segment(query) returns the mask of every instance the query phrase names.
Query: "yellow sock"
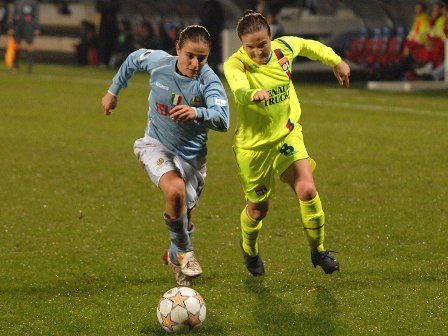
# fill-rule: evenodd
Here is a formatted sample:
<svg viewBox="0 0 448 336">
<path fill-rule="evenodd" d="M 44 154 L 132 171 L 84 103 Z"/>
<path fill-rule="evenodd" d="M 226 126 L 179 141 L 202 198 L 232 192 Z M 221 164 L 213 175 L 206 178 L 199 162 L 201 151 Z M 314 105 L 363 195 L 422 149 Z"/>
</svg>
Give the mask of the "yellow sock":
<svg viewBox="0 0 448 336">
<path fill-rule="evenodd" d="M 243 242 L 243 248 L 246 253 L 250 256 L 254 256 L 258 254 L 258 236 L 260 231 L 262 227 L 262 221 L 255 220 L 248 215 L 246 207 L 245 207 L 242 212 L 240 217 L 241 221 L 241 225 Z"/>
<path fill-rule="evenodd" d="M 299 200 L 305 234 L 308 240 L 311 250 L 320 252 L 325 250 L 323 245 L 324 239 L 324 233 L 325 215 L 322 206 L 321 201 L 318 194 L 311 200 L 307 201 Z"/>
</svg>

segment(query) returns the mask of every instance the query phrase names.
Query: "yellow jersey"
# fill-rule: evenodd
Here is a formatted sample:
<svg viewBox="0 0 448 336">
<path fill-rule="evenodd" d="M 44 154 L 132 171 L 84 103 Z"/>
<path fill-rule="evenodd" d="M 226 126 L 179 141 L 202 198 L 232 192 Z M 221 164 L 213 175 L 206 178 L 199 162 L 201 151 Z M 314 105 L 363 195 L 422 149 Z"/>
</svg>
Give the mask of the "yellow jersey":
<svg viewBox="0 0 448 336">
<path fill-rule="evenodd" d="M 224 74 L 234 95 L 237 114 L 237 125 L 234 142 L 235 147 L 246 149 L 262 150 L 280 142 L 291 132 L 294 127 L 300 127 L 298 123 L 301 112 L 299 101 L 291 80 L 292 60 L 298 56 L 303 56 L 313 60 L 317 60 L 328 66 L 335 67 L 342 59 L 331 48 L 317 41 L 291 36 L 285 36 L 271 41 L 271 55 L 266 64 L 260 64 L 253 62 L 242 47 L 224 62 Z M 270 96 L 268 100 L 257 103 L 251 102 L 251 98 L 260 90 L 267 90 Z"/>
</svg>

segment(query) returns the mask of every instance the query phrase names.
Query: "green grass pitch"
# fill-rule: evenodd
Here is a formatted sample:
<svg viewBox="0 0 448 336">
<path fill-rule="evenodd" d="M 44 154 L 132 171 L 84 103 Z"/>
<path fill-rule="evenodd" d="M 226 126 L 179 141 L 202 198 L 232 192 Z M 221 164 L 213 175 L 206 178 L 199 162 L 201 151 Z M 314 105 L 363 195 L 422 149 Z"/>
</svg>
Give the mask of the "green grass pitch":
<svg viewBox="0 0 448 336">
<path fill-rule="evenodd" d="M 331 277 L 312 267 L 306 241 L 299 222 L 299 208 L 290 189 L 278 180 L 274 199 L 260 238 L 260 247 L 266 266 L 266 276 L 253 279 L 244 267 L 239 247 L 239 214 L 245 203 L 236 173 L 231 147 L 235 119 L 233 114 L 229 133 L 209 132 L 208 182 L 194 216 L 197 229 L 194 242 L 197 256 L 205 272 L 193 285 L 207 301 L 207 319 L 195 335 L 445 335 L 448 328 L 448 265 L 447 236 L 448 210 L 448 92 L 392 93 L 366 91 L 361 84 L 353 83 L 351 90 L 340 89 L 335 82 L 320 85 L 297 82 L 296 87 L 301 100 L 305 141 L 310 154 L 319 163 L 314 177 L 327 215 L 326 247 L 337 251 L 342 270 Z M 147 107 L 147 76 L 140 74 L 132 78 L 129 89 L 121 91 L 118 108 L 110 118 L 102 114 L 99 103 L 115 72 L 108 70 L 54 66 L 37 64 L 32 75 L 21 73 L 13 75 L 0 66 L 0 335 L 165 335 L 156 318 L 156 306 L 161 295 L 176 284 L 169 270 L 159 259 L 168 244 L 168 235 L 162 219 L 163 200 L 161 194 L 149 181 L 133 154 L 133 141 L 144 133 Z"/>
</svg>

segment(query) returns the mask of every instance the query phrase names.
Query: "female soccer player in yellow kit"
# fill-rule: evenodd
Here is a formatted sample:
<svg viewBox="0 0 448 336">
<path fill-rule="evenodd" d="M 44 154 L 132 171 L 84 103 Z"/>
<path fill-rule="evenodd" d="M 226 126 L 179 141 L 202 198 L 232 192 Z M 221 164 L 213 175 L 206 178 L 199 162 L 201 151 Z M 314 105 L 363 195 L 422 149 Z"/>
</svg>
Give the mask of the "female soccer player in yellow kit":
<svg viewBox="0 0 448 336">
<path fill-rule="evenodd" d="M 271 41 L 270 26 L 262 14 L 250 10 L 245 12 L 237 25 L 237 32 L 242 44 L 239 50 L 227 59 L 224 64 L 224 73 L 234 95 L 237 112 L 237 127 L 233 147 L 238 167 L 238 172 L 244 191 L 247 203 L 241 214 L 241 223 L 242 235 L 241 246 L 246 267 L 253 276 L 264 275 L 264 265 L 258 250 L 258 235 L 262 227 L 262 220 L 267 214 L 274 185 L 274 174 L 279 174 L 282 180 L 289 184 L 298 197 L 303 225 L 311 250 L 311 260 L 314 267 L 321 266 L 325 273 L 330 274 L 339 269 L 339 263 L 323 245 L 325 219 L 320 198 L 315 186 L 312 173 L 315 163 L 308 155 L 303 139 L 302 128 L 298 122 L 301 112 L 300 105 L 291 78 L 291 68 L 293 59 L 298 56 L 303 56 L 313 60 L 317 60 L 332 68 L 340 85 L 349 86 L 350 68 L 332 49 L 317 41 L 287 35 Z"/>
</svg>

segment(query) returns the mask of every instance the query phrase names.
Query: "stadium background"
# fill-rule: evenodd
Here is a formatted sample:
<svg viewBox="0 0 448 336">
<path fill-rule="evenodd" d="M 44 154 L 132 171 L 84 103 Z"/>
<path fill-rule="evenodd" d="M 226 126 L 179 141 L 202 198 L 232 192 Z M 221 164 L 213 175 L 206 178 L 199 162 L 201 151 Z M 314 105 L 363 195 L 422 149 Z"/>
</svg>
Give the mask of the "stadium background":
<svg viewBox="0 0 448 336">
<path fill-rule="evenodd" d="M 376 31 L 388 29 L 391 35 L 401 28 L 406 34 L 412 24 L 416 0 L 375 0 L 371 1 L 345 0 L 313 0 L 313 9 L 308 5 L 310 1 L 273 0 L 261 2 L 261 7 L 275 16 L 283 28 L 285 34 L 297 35 L 302 37 L 316 39 L 331 46 L 337 52 L 343 56 L 350 50 L 352 41 L 365 29 L 371 36 Z M 75 46 L 80 40 L 81 20 L 98 21 L 98 16 L 95 10 L 95 1 L 81 0 L 67 0 L 71 15 L 63 15 L 58 12 L 54 1 L 44 0 L 41 4 L 40 24 L 42 33 L 35 43 L 37 61 L 53 63 L 75 63 Z M 186 0 L 179 1 L 171 0 L 164 1 L 148 0 L 143 1 L 133 0 L 121 1 L 120 18 L 128 18 L 134 25 L 145 20 L 154 23 L 162 22 L 179 25 L 198 23 L 198 7 L 202 1 Z M 227 58 L 239 45 L 234 29 L 237 20 L 245 8 L 256 8 L 257 1 L 242 0 L 240 1 L 220 0 L 225 14 L 225 26 L 222 36 L 223 59 Z M 330 79 L 326 75 L 320 76 L 326 68 L 315 62 L 309 62 L 299 59 L 307 64 L 300 64 L 302 71 L 302 80 L 317 80 Z M 362 80 L 369 79 L 364 66 L 351 62 L 353 79 Z M 6 45 L 6 35 L 1 35 L 0 40 L 0 53 L 3 53 Z"/>
</svg>

